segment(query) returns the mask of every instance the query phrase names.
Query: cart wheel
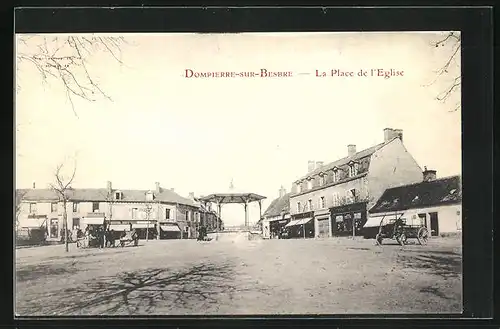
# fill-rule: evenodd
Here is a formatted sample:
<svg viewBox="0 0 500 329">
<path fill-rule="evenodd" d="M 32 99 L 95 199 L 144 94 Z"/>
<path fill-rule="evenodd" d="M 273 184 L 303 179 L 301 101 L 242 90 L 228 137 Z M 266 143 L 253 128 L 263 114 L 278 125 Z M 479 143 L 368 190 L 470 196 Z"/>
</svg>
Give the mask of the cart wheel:
<svg viewBox="0 0 500 329">
<path fill-rule="evenodd" d="M 407 238 L 405 234 L 403 233 L 401 233 L 396 239 L 398 243 L 402 246 L 404 246 L 406 243 Z"/>
<path fill-rule="evenodd" d="M 420 245 L 426 245 L 428 241 L 428 232 L 427 228 L 423 227 L 421 227 L 418 232 L 417 234 L 417 238 Z"/>
<path fill-rule="evenodd" d="M 376 245 L 382 245 L 383 238 L 382 238 L 381 234 L 377 234 L 375 240 L 376 238 Z"/>
</svg>

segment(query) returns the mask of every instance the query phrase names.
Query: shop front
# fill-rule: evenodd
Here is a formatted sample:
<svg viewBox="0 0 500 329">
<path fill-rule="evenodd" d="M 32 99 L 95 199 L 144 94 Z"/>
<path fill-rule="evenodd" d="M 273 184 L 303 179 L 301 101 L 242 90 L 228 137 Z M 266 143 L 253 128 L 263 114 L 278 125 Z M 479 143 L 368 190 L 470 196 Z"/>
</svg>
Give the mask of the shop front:
<svg viewBox="0 0 500 329">
<path fill-rule="evenodd" d="M 314 238 L 315 227 L 313 218 L 314 212 L 310 211 L 312 212 L 308 212 L 295 215 L 292 216 L 290 221 L 285 225 L 287 232 L 289 238 Z"/>
<path fill-rule="evenodd" d="M 160 223 L 160 239 L 180 239 L 181 237 L 181 230 L 177 224 L 173 223 Z"/>
<path fill-rule="evenodd" d="M 324 238 L 325 237 L 329 237 L 330 235 L 330 213 L 328 209 L 322 209 L 324 210 L 319 210 L 314 212 L 314 218 L 316 226 L 316 237 Z"/>
<path fill-rule="evenodd" d="M 367 206 L 366 202 L 361 202 L 330 208 L 330 212 L 332 229 L 332 236 L 347 236 L 353 234 L 353 225 L 355 228 L 355 235 L 361 235 L 363 226 L 367 220 Z"/>
<path fill-rule="evenodd" d="M 156 221 L 138 221 L 134 223 L 132 223 L 132 229 L 135 229 L 138 235 L 139 239 L 144 240 L 149 239 L 147 240 L 151 240 L 156 239 L 157 235 L 157 228 Z"/>
<path fill-rule="evenodd" d="M 287 235 L 286 232 L 287 231 L 285 226 L 290 222 L 290 217 L 289 215 L 285 215 L 280 219 L 274 220 L 269 222 L 269 226 L 270 236 L 271 239 L 276 238 L 286 238 Z"/>
</svg>

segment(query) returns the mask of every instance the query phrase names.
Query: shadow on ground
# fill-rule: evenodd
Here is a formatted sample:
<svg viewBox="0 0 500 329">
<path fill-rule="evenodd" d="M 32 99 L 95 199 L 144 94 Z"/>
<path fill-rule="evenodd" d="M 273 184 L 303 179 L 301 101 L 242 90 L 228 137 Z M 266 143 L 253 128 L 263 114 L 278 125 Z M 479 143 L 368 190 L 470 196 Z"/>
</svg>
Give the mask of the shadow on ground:
<svg viewBox="0 0 500 329">
<path fill-rule="evenodd" d="M 72 274 L 77 272 L 76 268 L 69 265 L 55 265 L 37 264 L 39 265 L 26 266 L 21 269 L 16 270 L 15 276 L 17 282 L 21 282 L 33 280 L 37 280 L 38 278 L 42 277 L 67 274 Z"/>
<path fill-rule="evenodd" d="M 452 252 L 445 252 L 439 251 L 437 252 L 430 252 L 411 254 L 399 254 L 399 261 L 402 262 L 403 266 L 407 268 L 420 269 L 428 269 L 433 274 L 438 275 L 444 278 L 451 278 L 460 277 L 462 270 L 462 255 Z"/>
<path fill-rule="evenodd" d="M 17 313 L 22 316 L 41 315 L 94 315 L 171 314 L 181 314 L 185 310 L 202 314 L 215 305 L 222 299 L 230 303 L 234 294 L 248 290 L 237 286 L 233 279 L 235 275 L 233 265 L 204 263 L 177 271 L 170 271 L 164 268 L 149 269 L 135 272 L 126 272 L 116 276 L 99 278 L 85 282 L 76 287 L 68 288 L 33 298 L 17 309 Z"/>
</svg>

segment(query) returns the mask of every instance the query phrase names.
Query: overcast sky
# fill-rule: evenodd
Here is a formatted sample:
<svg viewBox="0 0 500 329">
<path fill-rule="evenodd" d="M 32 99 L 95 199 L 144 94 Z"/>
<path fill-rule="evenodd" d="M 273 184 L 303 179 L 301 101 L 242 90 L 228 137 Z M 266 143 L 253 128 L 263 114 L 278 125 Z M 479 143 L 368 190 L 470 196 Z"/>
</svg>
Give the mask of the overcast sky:
<svg viewBox="0 0 500 329">
<path fill-rule="evenodd" d="M 281 184 L 289 191 L 293 180 L 306 173 L 308 160 L 330 162 L 347 155 L 347 144 L 354 144 L 361 150 L 383 141 L 383 128 L 389 127 L 403 129 L 404 143 L 419 164 L 436 170 L 440 177 L 461 173 L 461 132 L 460 111 L 450 113 L 461 96 L 457 93 L 445 104 L 434 98 L 447 88 L 460 69 L 454 62 L 448 76 L 434 82 L 437 70 L 447 61 L 453 50 L 448 46 L 434 48 L 431 43 L 443 37 L 444 33 L 367 33 L 245 34 L 172 34 L 126 35 L 120 56 L 123 66 L 106 52 L 96 52 L 88 63 L 90 74 L 113 100 L 101 99 L 92 103 L 74 98 L 78 118 L 74 115 L 62 84 L 57 80 L 50 80 L 44 85 L 36 68 L 27 62 L 19 63 L 16 114 L 18 130 L 16 138 L 16 179 L 18 188 L 30 187 L 34 181 L 40 189 L 52 182 L 54 167 L 76 155 L 78 172 L 73 187 L 104 187 L 109 179 L 117 189 L 153 189 L 156 181 L 185 195 L 191 192 L 201 195 L 228 190 L 232 178 L 237 190 L 258 193 L 268 197 L 263 209 L 277 196 Z M 258 71 L 263 68 L 272 71 L 292 71 L 292 78 L 184 78 L 186 68 L 198 72 L 231 71 Z M 357 74 L 360 70 L 378 69 L 404 71 L 404 75 L 387 79 L 380 77 L 315 77 L 316 70 L 329 72 L 334 69 Z M 243 207 L 234 206 L 225 211 L 228 225 L 242 223 Z M 23 51 L 36 51 L 35 47 L 43 38 L 33 37 Z M 258 220 L 258 207 L 251 207 L 251 222 Z"/>
</svg>

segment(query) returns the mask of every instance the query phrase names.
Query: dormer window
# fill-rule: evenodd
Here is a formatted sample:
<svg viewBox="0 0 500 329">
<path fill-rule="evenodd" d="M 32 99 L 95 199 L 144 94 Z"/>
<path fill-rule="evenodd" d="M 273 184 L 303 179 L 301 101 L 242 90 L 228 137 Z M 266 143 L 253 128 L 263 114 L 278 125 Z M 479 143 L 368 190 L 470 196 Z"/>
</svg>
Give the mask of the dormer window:
<svg viewBox="0 0 500 329">
<path fill-rule="evenodd" d="M 146 194 L 146 200 L 149 201 L 153 201 L 154 199 L 154 193 L 152 191 L 148 191 Z"/>
<path fill-rule="evenodd" d="M 122 192 L 118 191 L 116 191 L 114 197 L 115 195 L 115 200 L 121 200 L 123 199 L 123 195 Z"/>
<path fill-rule="evenodd" d="M 358 163 L 351 161 L 349 164 L 349 177 L 353 177 L 357 175 L 358 173 Z"/>
<path fill-rule="evenodd" d="M 324 173 L 320 173 L 319 176 L 319 185 L 322 186 L 325 184 L 325 178 Z"/>
<path fill-rule="evenodd" d="M 340 173 L 339 168 L 335 167 L 333 169 L 333 182 L 338 182 L 340 179 Z"/>
<path fill-rule="evenodd" d="M 312 189 L 313 185 L 312 178 L 310 177 L 308 177 L 307 184 L 307 188 L 308 190 Z"/>
</svg>

